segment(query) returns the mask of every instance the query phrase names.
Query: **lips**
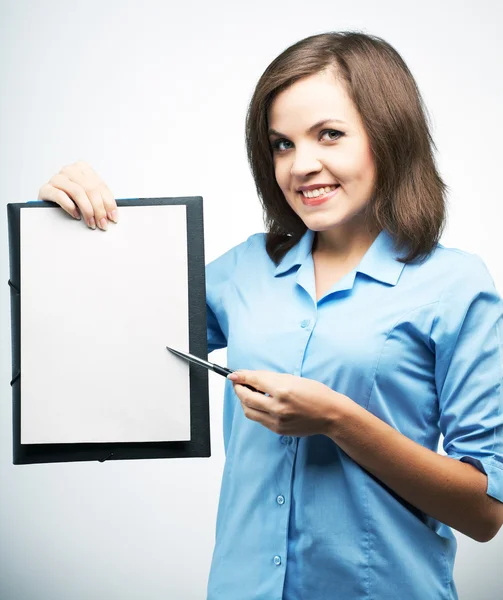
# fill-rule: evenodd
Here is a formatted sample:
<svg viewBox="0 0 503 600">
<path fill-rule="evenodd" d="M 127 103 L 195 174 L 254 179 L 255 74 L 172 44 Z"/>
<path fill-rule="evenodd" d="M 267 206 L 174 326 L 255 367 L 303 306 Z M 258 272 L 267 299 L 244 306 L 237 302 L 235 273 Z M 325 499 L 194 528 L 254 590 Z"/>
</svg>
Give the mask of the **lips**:
<svg viewBox="0 0 503 600">
<path fill-rule="evenodd" d="M 325 203 L 336 195 L 340 189 L 340 185 L 338 185 L 335 190 L 329 192 L 321 196 L 310 198 L 306 198 L 301 191 L 300 196 L 302 201 L 305 206 L 311 207 L 318 206 Z"/>
</svg>

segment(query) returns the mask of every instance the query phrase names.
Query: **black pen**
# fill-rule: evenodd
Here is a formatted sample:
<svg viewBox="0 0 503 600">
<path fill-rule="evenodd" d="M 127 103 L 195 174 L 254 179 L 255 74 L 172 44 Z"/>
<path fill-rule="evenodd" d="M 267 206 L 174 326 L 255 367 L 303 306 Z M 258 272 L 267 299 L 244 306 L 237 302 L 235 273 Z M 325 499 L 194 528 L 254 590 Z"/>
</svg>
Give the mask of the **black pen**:
<svg viewBox="0 0 503 600">
<path fill-rule="evenodd" d="M 212 370 L 218 374 L 226 377 L 230 374 L 234 372 L 234 370 L 229 369 L 202 359 L 191 354 L 178 351 L 166 346 L 166 349 L 176 355 L 192 363 Z M 256 389 L 251 386 L 245 384 L 241 384 L 253 391 L 263 393 Z"/>
</svg>

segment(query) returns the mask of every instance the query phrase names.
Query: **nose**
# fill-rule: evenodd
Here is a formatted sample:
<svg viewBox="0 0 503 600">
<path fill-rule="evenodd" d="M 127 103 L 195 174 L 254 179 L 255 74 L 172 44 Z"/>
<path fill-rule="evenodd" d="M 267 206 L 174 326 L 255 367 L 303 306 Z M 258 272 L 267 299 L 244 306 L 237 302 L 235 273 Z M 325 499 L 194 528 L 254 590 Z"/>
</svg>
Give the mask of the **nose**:
<svg viewBox="0 0 503 600">
<path fill-rule="evenodd" d="M 320 172 L 322 168 L 321 162 L 314 152 L 312 148 L 306 147 L 300 148 L 302 147 L 297 146 L 291 167 L 291 175 L 298 177 L 305 177 L 311 174 Z"/>
</svg>

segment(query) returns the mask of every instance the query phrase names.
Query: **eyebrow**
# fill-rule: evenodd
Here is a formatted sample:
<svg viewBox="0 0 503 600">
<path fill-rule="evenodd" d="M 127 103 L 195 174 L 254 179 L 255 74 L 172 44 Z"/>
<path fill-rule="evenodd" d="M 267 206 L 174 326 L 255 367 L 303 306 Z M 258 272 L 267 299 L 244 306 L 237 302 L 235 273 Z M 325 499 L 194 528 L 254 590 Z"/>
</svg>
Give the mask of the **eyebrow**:
<svg viewBox="0 0 503 600">
<path fill-rule="evenodd" d="M 328 118 L 330 119 L 324 119 L 316 123 L 308 128 L 307 133 L 311 133 L 317 129 L 329 123 L 339 123 L 345 125 L 347 124 L 343 121 L 338 119 L 334 119 Z M 271 128 L 268 131 L 268 136 L 276 135 L 282 137 L 289 137 Z"/>
</svg>

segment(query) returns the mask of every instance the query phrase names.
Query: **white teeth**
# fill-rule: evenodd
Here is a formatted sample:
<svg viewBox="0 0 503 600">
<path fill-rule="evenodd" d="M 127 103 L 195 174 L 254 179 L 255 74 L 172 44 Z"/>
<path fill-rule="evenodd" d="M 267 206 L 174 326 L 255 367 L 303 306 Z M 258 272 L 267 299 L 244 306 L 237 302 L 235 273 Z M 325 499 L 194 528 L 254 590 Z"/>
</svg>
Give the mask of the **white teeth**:
<svg viewBox="0 0 503 600">
<path fill-rule="evenodd" d="M 327 193 L 336 189 L 337 186 L 333 186 L 321 187 L 321 188 L 309 191 L 302 191 L 303 195 L 307 198 L 314 198 Z"/>
</svg>

